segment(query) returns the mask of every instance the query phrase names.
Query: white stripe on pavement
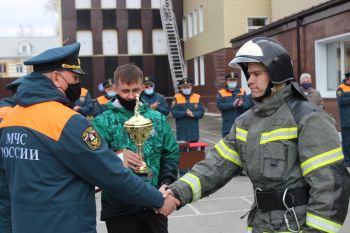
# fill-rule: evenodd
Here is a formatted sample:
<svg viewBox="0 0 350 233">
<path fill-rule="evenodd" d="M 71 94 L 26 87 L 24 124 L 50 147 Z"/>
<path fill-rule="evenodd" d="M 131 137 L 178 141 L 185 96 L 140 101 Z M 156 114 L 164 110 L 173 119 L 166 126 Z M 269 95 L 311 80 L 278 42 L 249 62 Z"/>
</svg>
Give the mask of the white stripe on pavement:
<svg viewBox="0 0 350 233">
<path fill-rule="evenodd" d="M 191 204 L 186 205 L 196 214 L 194 215 L 202 215 L 202 213 L 196 208 Z"/>
<path fill-rule="evenodd" d="M 216 212 L 202 213 L 201 216 L 215 215 L 222 214 L 232 213 L 245 212 L 251 210 L 249 209 L 241 209 L 237 210 L 233 210 L 225 211 Z M 198 215 L 188 214 L 184 215 L 182 215 L 172 216 L 171 215 L 167 218 L 175 218 L 192 217 L 198 217 Z"/>
</svg>

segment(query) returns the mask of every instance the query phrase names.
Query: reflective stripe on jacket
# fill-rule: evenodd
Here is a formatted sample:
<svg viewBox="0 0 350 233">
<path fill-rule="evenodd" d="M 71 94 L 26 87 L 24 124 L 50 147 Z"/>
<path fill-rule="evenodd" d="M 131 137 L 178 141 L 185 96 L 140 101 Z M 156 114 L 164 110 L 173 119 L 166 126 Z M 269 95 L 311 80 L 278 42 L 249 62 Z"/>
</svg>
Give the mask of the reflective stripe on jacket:
<svg viewBox="0 0 350 233">
<path fill-rule="evenodd" d="M 207 159 L 196 164 L 191 171 L 178 181 L 169 186 L 184 204 L 195 201 L 214 192 L 234 177 L 241 168 L 246 172 L 253 184 L 253 188 L 270 191 L 290 189 L 305 186 L 310 186 L 308 205 L 294 207 L 301 229 L 305 232 L 339 232 L 345 219 L 349 203 L 350 185 L 350 176 L 343 164 L 343 156 L 337 132 L 334 125 L 334 120 L 327 114 L 323 112 L 312 112 L 304 115 L 298 124 L 285 100 L 292 95 L 296 95 L 289 84 L 264 103 L 256 103 L 255 107 L 237 118 L 231 133 L 217 143 L 211 151 Z M 248 218 L 248 225 L 251 232 L 289 232 L 283 218 L 285 210 L 264 211 L 254 207 Z M 290 217 L 289 222 L 292 229 L 296 229 L 296 221 Z"/>
</svg>

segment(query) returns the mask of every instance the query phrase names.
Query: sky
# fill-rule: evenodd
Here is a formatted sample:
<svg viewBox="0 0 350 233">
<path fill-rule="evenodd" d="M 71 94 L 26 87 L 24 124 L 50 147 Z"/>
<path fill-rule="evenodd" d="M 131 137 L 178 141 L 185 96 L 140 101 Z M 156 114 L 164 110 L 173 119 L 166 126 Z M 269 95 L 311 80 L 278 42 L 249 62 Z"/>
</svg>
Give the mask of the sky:
<svg viewBox="0 0 350 233">
<path fill-rule="evenodd" d="M 59 15 L 53 10 L 48 10 L 47 5 L 50 3 L 56 3 L 56 0 L 0 0 L 0 37 L 9 36 L 41 36 L 45 37 L 49 36 L 56 36 L 59 23 L 58 19 Z"/>
</svg>

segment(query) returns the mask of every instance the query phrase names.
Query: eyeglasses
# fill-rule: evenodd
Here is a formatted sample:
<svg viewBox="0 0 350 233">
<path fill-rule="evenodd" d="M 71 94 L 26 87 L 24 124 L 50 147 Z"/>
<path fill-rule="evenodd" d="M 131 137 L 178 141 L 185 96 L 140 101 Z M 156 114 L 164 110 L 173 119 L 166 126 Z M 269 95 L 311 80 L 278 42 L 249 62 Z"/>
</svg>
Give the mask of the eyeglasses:
<svg viewBox="0 0 350 233">
<path fill-rule="evenodd" d="M 80 75 L 73 73 L 72 77 L 74 78 L 75 82 L 79 82 L 80 80 Z M 66 82 L 66 78 L 59 72 L 56 72 L 63 78 Z"/>
</svg>

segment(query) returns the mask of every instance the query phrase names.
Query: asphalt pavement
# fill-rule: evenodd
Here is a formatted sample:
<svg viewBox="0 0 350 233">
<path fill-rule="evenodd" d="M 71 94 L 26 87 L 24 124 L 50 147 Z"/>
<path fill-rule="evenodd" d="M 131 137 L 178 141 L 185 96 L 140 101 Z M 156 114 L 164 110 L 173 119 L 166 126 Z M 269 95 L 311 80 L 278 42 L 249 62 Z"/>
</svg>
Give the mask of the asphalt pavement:
<svg viewBox="0 0 350 233">
<path fill-rule="evenodd" d="M 246 232 L 246 218 L 240 219 L 249 209 L 254 200 L 251 183 L 246 176 L 237 176 L 217 192 L 192 204 L 189 204 L 179 210 L 174 212 L 169 218 L 169 233 L 241 233 Z M 206 151 L 210 150 L 221 138 L 221 118 L 219 114 L 206 114 L 204 118 L 200 120 L 200 140 L 209 144 Z M 99 220 L 99 216 L 101 208 L 100 200 L 100 194 L 96 194 L 97 216 L 97 233 L 107 233 L 104 222 Z M 348 216 L 343 226 L 342 233 L 350 233 L 350 217 Z M 173 117 L 168 117 L 169 122 L 174 130 L 175 125 Z"/>
</svg>

